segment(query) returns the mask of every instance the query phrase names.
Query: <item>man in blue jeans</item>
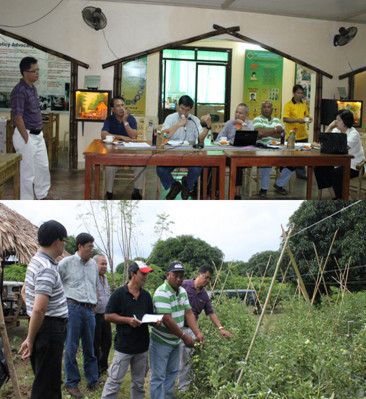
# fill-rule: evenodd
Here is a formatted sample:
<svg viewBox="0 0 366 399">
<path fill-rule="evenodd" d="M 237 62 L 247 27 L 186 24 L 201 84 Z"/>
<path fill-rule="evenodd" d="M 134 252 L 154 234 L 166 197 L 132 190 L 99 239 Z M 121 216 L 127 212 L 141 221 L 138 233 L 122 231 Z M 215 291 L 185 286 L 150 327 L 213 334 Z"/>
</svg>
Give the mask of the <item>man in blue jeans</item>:
<svg viewBox="0 0 366 399">
<path fill-rule="evenodd" d="M 180 344 L 182 340 L 186 346 L 191 348 L 195 345 L 193 339 L 182 330 L 184 326 L 184 319 L 196 337 L 199 343 L 203 343 L 204 339 L 203 335 L 199 329 L 194 315 L 189 302 L 187 292 L 181 287 L 184 279 L 184 268 L 182 262 L 174 261 L 168 266 L 167 279 L 155 292 L 153 299 L 156 313 L 163 314 L 163 323 L 158 327 L 151 328 L 150 351 L 150 399 L 174 399 L 174 388 L 175 380 L 178 374 L 179 368 Z"/>
<path fill-rule="evenodd" d="M 78 387 L 81 378 L 76 358 L 77 349 L 81 337 L 84 363 L 84 371 L 87 384 L 88 390 L 94 390 L 99 387 L 98 364 L 94 351 L 95 313 L 97 302 L 97 291 L 99 275 L 96 262 L 92 259 L 94 244 L 94 239 L 89 233 L 81 233 L 76 238 L 76 244 L 77 252 L 72 256 L 63 259 L 59 265 L 59 272 L 64 288 L 67 300 L 69 315 L 65 345 L 65 352 L 64 367 L 66 376 L 65 387 L 68 392 L 72 397 L 81 398 L 84 396 Z"/>
<path fill-rule="evenodd" d="M 179 100 L 177 112 L 167 116 L 162 127 L 162 134 L 166 133 L 168 139 L 176 141 L 182 145 L 186 141 L 203 143 L 206 136 L 211 128 L 211 116 L 206 117 L 206 126 L 203 130 L 199 119 L 190 113 L 194 103 L 191 97 L 184 95 Z M 165 199 L 172 200 L 182 191 L 181 195 L 183 200 L 187 200 L 194 185 L 201 173 L 203 167 L 189 167 L 187 177 L 183 178 L 181 183 L 173 178 L 172 171 L 178 166 L 158 166 L 156 170 L 165 190 L 171 188 Z"/>
</svg>

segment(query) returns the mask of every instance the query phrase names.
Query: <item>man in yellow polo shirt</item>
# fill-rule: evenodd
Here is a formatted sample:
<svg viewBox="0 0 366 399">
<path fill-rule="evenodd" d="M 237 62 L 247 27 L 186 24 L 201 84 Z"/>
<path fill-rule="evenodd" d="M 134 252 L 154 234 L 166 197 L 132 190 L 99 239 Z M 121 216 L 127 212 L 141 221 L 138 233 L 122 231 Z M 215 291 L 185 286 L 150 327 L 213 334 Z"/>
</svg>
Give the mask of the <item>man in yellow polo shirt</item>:
<svg viewBox="0 0 366 399">
<path fill-rule="evenodd" d="M 309 117 L 309 112 L 308 108 L 306 104 L 303 100 L 304 91 L 301 85 L 298 84 L 293 87 L 293 95 L 292 99 L 285 104 L 284 109 L 283 116 L 283 120 L 286 125 L 286 140 L 290 133 L 290 131 L 296 128 L 296 142 L 308 142 L 308 137 L 306 127 L 306 122 L 312 122 L 312 118 Z M 305 167 L 296 167 L 296 174 L 297 178 L 307 179 L 306 174 Z"/>
</svg>

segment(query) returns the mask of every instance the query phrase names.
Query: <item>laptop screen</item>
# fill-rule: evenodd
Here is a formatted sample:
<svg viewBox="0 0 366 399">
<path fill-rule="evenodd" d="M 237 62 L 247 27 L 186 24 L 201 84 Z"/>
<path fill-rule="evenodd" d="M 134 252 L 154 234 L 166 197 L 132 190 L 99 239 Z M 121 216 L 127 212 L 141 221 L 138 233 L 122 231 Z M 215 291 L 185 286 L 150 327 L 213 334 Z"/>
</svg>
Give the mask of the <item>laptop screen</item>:
<svg viewBox="0 0 366 399">
<path fill-rule="evenodd" d="M 233 144 L 233 146 L 248 146 L 255 145 L 258 138 L 258 131 L 245 131 L 237 130 L 235 136 Z"/>
</svg>

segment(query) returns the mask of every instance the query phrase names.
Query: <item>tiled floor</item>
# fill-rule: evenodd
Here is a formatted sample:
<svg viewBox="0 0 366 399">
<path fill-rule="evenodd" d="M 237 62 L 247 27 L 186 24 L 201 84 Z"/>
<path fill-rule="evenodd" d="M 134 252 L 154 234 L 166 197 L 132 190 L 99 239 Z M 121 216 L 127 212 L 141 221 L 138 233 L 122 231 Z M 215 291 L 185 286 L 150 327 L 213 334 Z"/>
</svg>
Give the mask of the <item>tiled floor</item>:
<svg viewBox="0 0 366 399">
<path fill-rule="evenodd" d="M 68 156 L 67 149 L 63 152 L 60 148 L 59 157 L 59 164 L 51 170 L 51 187 L 50 194 L 54 199 L 71 200 L 80 200 L 84 199 L 84 170 L 79 170 L 71 173 L 68 169 Z M 284 200 L 305 199 L 306 193 L 306 181 L 297 179 L 293 174 L 291 181 L 291 186 L 288 195 L 284 196 L 276 193 L 273 188 L 275 170 L 272 167 L 272 176 L 270 186 L 267 195 L 267 199 L 272 200 Z M 150 200 L 158 199 L 157 186 L 158 188 L 157 177 L 155 167 L 147 167 L 146 176 L 146 190 L 145 199 Z M 119 181 L 115 183 L 114 192 L 114 199 L 130 199 L 134 181 Z M 242 187 L 241 197 L 245 200 L 256 200 L 261 199 L 258 195 L 259 188 L 254 180 L 252 186 L 252 196 L 249 196 L 249 184 Z M 13 199 L 12 181 L 11 180 L 5 184 L 4 195 L 4 199 Z M 318 199 L 318 191 L 315 179 L 313 176 L 312 199 Z M 330 197 L 327 190 L 323 190 L 322 199 L 329 199 Z M 162 187 L 160 198 L 164 199 L 167 193 Z M 351 180 L 351 187 L 356 187 L 356 179 Z M 362 194 L 362 199 L 366 199 L 365 188 Z M 228 178 L 226 178 L 226 198 L 227 196 L 227 190 Z M 352 199 L 356 199 L 353 194 L 351 190 L 351 195 Z M 176 199 L 180 199 L 179 195 Z"/>
</svg>

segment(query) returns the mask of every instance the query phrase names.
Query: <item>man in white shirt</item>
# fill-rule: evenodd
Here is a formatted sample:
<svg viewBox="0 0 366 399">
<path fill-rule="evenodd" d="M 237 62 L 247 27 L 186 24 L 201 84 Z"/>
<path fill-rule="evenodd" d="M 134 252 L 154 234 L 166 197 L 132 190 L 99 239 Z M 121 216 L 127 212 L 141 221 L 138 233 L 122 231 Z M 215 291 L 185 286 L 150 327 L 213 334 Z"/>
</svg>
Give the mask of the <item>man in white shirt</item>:
<svg viewBox="0 0 366 399">
<path fill-rule="evenodd" d="M 200 121 L 196 116 L 189 113 L 193 107 L 194 103 L 191 97 L 184 95 L 179 100 L 177 112 L 167 116 L 162 127 L 162 134 L 166 133 L 167 139 L 178 140 L 182 145 L 185 141 L 192 142 L 190 141 L 198 142 L 202 144 L 211 127 L 211 117 L 207 116 L 206 127 L 202 128 Z M 156 170 L 159 177 L 165 189 L 171 189 L 165 199 L 171 200 L 175 199 L 178 194 L 182 191 L 181 195 L 183 200 L 187 200 L 194 185 L 201 173 L 202 167 L 189 166 L 187 176 L 182 179 L 182 184 L 173 178 L 172 172 L 177 166 L 158 166 Z"/>
</svg>

